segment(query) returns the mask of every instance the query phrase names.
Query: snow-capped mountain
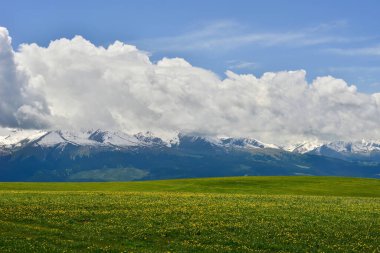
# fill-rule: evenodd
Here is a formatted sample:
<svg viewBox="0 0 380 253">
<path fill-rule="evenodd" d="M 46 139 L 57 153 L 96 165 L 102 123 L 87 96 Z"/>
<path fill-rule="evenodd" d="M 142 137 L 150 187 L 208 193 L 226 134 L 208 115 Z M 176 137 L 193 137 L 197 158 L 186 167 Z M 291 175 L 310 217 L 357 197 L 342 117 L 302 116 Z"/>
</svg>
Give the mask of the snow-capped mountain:
<svg viewBox="0 0 380 253">
<path fill-rule="evenodd" d="M 352 153 L 362 153 L 379 152 L 380 150 L 380 141 L 372 141 L 363 140 L 359 141 L 337 141 L 328 143 L 321 146 L 316 149 L 319 150 L 323 147 L 339 152 Z"/>
<path fill-rule="evenodd" d="M 299 144 L 289 146 L 283 149 L 294 153 L 316 155 L 352 161 L 379 162 L 380 162 L 380 141 L 370 141 L 366 140 L 356 141 L 343 141 L 323 142 L 316 140 L 310 142 L 306 142 Z"/>
<path fill-rule="evenodd" d="M 0 148 L 7 149 L 15 149 L 30 145 L 34 146 L 49 147 L 60 145 L 62 146 L 69 144 L 79 146 L 91 146 L 116 147 L 123 148 L 141 146 L 139 147 L 160 146 L 164 146 L 168 147 L 181 145 L 181 141 L 186 141 L 192 143 L 204 143 L 208 145 L 219 147 L 246 148 L 280 148 L 272 144 L 267 144 L 254 139 L 244 138 L 222 138 L 199 136 L 178 133 L 174 135 L 169 139 L 156 136 L 151 132 L 133 134 L 129 134 L 119 131 L 110 131 L 97 129 L 99 130 L 73 131 L 56 130 L 48 131 L 40 131 L 20 130 L 12 131 L 8 136 L 0 136 Z"/>
<path fill-rule="evenodd" d="M 69 144 L 77 146 L 86 146 L 119 147 L 121 148 L 139 146 L 166 145 L 170 147 L 171 143 L 164 142 L 164 141 L 148 132 L 144 134 L 140 133 L 132 135 L 119 131 L 90 130 L 86 131 L 65 131 L 61 130 L 43 131 L 16 130 L 11 132 L 9 135 L 0 137 L 0 148 L 7 149 L 18 149 L 27 146 L 31 146 L 50 147 L 59 145 L 61 146 Z"/>
<path fill-rule="evenodd" d="M 272 144 L 270 144 L 264 143 L 255 139 L 245 138 L 221 138 L 220 140 L 220 144 L 224 146 L 231 147 L 250 148 L 266 148 L 279 149 L 279 146 Z"/>
<path fill-rule="evenodd" d="M 5 136 L 0 136 L 0 148 L 6 148 L 8 149 L 20 147 L 26 144 L 36 140 L 40 138 L 46 134 L 46 132 L 45 131 L 33 130 L 14 130 L 9 134 Z"/>
<path fill-rule="evenodd" d="M 363 140 L 359 141 L 341 141 L 325 142 L 317 140 L 305 142 L 299 144 L 291 145 L 283 149 L 291 152 L 302 153 L 302 154 L 311 152 L 317 154 L 321 153 L 324 149 L 328 149 L 336 152 L 343 153 L 348 153 L 361 154 L 375 152 L 380 152 L 380 141 L 367 140 Z"/>
<path fill-rule="evenodd" d="M 255 149 L 281 149 L 285 151 L 302 154 L 310 153 L 317 154 L 322 154 L 328 150 L 340 153 L 366 154 L 373 152 L 380 152 L 380 141 L 369 141 L 365 140 L 357 141 L 342 141 L 326 142 L 318 140 L 306 141 L 282 147 L 274 144 L 268 144 L 252 138 L 212 137 L 178 133 L 170 135 L 170 139 L 155 135 L 151 132 L 133 134 L 129 134 L 121 131 L 110 131 L 97 129 L 99 130 L 72 131 L 58 130 L 45 131 L 39 130 L 14 130 L 9 134 L 5 136 L 0 136 L 0 149 L 6 150 L 18 149 L 28 145 L 46 147 L 69 144 L 79 146 L 92 146 L 128 148 L 129 147 L 139 147 L 162 146 L 171 147 L 184 145 L 184 143 L 195 143 L 224 148 Z"/>
<path fill-rule="evenodd" d="M 326 143 L 323 142 L 318 140 L 315 140 L 311 141 L 306 141 L 299 143 L 293 144 L 283 147 L 284 150 L 291 152 L 299 153 L 302 154 L 310 152 L 320 147 Z"/>
<path fill-rule="evenodd" d="M 250 138 L 213 137 L 179 133 L 168 134 L 164 136 L 156 135 L 150 132 L 131 134 L 120 131 L 99 130 L 73 131 L 57 130 L 45 131 L 23 130 L 12 131 L 8 134 L 0 137 L 0 181 L 96 181 L 179 178 L 188 177 L 203 177 L 249 175 L 324 175 L 374 177 L 380 177 L 380 142 L 373 141 L 327 142 L 314 141 L 281 147 L 273 144 L 269 144 Z M 106 177 L 111 173 L 113 177 Z"/>
</svg>

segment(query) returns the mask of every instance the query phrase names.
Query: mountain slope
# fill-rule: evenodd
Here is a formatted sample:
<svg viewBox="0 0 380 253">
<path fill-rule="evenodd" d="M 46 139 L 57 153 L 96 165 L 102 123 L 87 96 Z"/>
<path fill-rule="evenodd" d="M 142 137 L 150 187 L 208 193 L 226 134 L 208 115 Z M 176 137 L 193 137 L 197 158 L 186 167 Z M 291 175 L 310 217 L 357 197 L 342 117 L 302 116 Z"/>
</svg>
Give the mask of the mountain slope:
<svg viewBox="0 0 380 253">
<path fill-rule="evenodd" d="M 357 146 L 350 149 L 342 144 L 338 145 L 324 144 L 316 147 L 310 151 L 300 152 L 300 145 L 290 152 L 273 144 L 266 144 L 254 139 L 244 138 L 218 138 L 180 134 L 171 139 L 165 140 L 150 133 L 140 133 L 133 135 L 115 131 L 94 130 L 77 132 L 58 130 L 54 131 L 35 131 L 27 132 L 19 131 L 0 139 L 0 181 L 105 181 L 203 177 L 255 175 L 324 175 L 370 177 L 380 177 L 380 165 L 377 159 L 376 143 L 363 143 L 374 150 L 364 149 Z M 367 151 L 365 159 L 361 159 L 363 150 Z"/>
</svg>

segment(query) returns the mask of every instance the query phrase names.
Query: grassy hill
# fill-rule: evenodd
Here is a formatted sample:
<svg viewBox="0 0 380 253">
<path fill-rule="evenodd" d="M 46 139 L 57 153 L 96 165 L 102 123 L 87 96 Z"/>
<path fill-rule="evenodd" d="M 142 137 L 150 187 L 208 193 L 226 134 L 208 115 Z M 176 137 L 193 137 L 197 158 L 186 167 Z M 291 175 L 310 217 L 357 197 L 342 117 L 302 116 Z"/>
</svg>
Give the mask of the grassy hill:
<svg viewBox="0 0 380 253">
<path fill-rule="evenodd" d="M 376 252 L 380 251 L 380 180 L 370 179 L 326 177 L 232 177 L 228 178 L 216 178 L 169 180 L 120 183 L 0 183 L 0 252 L 135 252 Z"/>
</svg>

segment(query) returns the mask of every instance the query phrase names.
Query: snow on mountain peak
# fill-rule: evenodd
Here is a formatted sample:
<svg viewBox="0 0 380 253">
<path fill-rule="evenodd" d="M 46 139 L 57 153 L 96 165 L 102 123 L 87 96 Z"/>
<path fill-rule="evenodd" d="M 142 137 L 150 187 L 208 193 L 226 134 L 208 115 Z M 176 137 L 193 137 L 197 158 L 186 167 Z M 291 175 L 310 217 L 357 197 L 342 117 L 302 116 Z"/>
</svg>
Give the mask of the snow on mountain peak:
<svg viewBox="0 0 380 253">
<path fill-rule="evenodd" d="M 200 141 L 209 143 L 214 146 L 221 146 L 240 148 L 279 148 L 278 146 L 271 144 L 267 144 L 254 139 L 244 138 L 218 137 L 184 134 L 176 132 L 156 135 L 149 131 L 145 132 L 141 132 L 133 135 L 120 131 L 110 131 L 99 129 L 95 130 L 69 131 L 65 130 L 35 131 L 22 130 L 13 132 L 8 136 L 2 136 L 0 139 L 0 146 L 7 147 L 11 147 L 10 144 L 16 147 L 20 147 L 25 144 L 32 142 L 36 145 L 45 147 L 49 146 L 53 146 L 61 144 L 66 144 L 90 146 L 105 146 L 122 147 L 145 146 L 163 146 L 172 147 L 180 144 L 181 138 L 187 137 L 192 142 Z"/>
<path fill-rule="evenodd" d="M 162 146 L 171 147 L 180 145 L 180 141 L 202 142 L 212 146 L 235 148 L 265 148 L 282 149 L 286 151 L 304 154 L 305 153 L 312 153 L 319 154 L 324 150 L 332 150 L 341 153 L 359 153 L 380 152 L 380 141 L 363 140 L 357 141 L 341 141 L 325 142 L 317 139 L 303 142 L 283 147 L 272 144 L 267 144 L 258 140 L 249 138 L 216 137 L 199 135 L 184 134 L 175 132 L 156 135 L 149 131 L 144 133 L 131 134 L 120 131 L 110 131 L 98 129 L 99 130 L 87 130 L 77 131 L 55 130 L 48 131 L 38 130 L 11 130 L 8 135 L 0 136 L 0 148 L 7 150 L 14 148 L 19 148 L 30 144 L 45 147 L 70 144 L 80 146 L 97 146 L 122 148 L 144 146 Z"/>
<path fill-rule="evenodd" d="M 144 133 L 141 132 L 134 135 L 135 138 L 141 142 L 150 145 L 163 145 L 167 146 L 167 142 L 166 144 L 161 138 L 155 136 L 152 132 L 148 131 Z"/>
<path fill-rule="evenodd" d="M 366 153 L 376 151 L 380 151 L 380 142 L 373 141 L 369 141 L 362 139 L 364 140 L 358 141 L 339 141 L 331 142 L 323 146 L 325 147 L 333 150 L 338 152 L 351 153 Z"/>
<path fill-rule="evenodd" d="M 38 139 L 47 133 L 47 132 L 39 130 L 12 130 L 11 133 L 5 136 L 1 136 L 0 139 L 0 147 L 7 148 L 21 147 L 23 144 L 31 142 Z"/>
<path fill-rule="evenodd" d="M 285 147 L 283 149 L 290 152 L 300 153 L 302 154 L 310 152 L 320 147 L 326 143 L 317 139 L 313 139 L 315 140 L 301 142 L 301 143 L 292 144 Z"/>
<path fill-rule="evenodd" d="M 273 144 L 267 144 L 262 142 L 255 139 L 245 138 L 227 138 L 225 137 L 220 139 L 222 144 L 223 145 L 232 147 L 251 148 L 271 148 L 278 149 L 279 147 Z"/>
<path fill-rule="evenodd" d="M 319 154 L 322 149 L 327 149 L 332 150 L 336 152 L 343 153 L 365 153 L 377 151 L 380 151 L 380 142 L 371 140 L 372 141 L 364 140 L 357 141 L 338 141 L 326 142 L 318 140 L 309 141 L 287 146 L 282 149 L 292 152 L 300 153 L 302 154 L 312 152 Z"/>
<path fill-rule="evenodd" d="M 96 131 L 90 135 L 89 139 L 94 140 L 101 143 L 106 144 L 122 147 L 133 146 L 137 146 L 142 143 L 136 138 L 136 137 L 120 131 L 106 131 L 98 130 Z"/>
</svg>

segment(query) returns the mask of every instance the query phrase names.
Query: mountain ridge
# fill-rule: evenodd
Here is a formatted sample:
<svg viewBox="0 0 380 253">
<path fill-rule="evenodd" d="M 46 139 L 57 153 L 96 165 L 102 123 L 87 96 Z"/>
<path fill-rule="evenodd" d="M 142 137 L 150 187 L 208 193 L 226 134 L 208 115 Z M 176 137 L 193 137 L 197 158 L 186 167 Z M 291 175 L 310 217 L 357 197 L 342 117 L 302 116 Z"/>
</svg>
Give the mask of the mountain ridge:
<svg viewBox="0 0 380 253">
<path fill-rule="evenodd" d="M 299 142 L 285 146 L 266 143 L 254 138 L 236 137 L 213 137 L 201 135 L 179 133 L 172 136 L 172 138 L 166 140 L 158 135 L 155 135 L 151 132 L 130 134 L 120 131 L 113 131 L 97 129 L 97 130 L 70 131 L 64 130 L 51 130 L 47 131 L 41 130 L 17 130 L 6 136 L 0 136 L 0 148 L 7 149 L 17 148 L 29 143 L 36 143 L 43 146 L 50 146 L 63 143 L 70 143 L 76 145 L 111 145 L 121 147 L 125 147 L 143 145 L 165 145 L 169 147 L 179 144 L 179 140 L 184 137 L 190 137 L 193 141 L 202 140 L 216 146 L 256 148 L 266 148 L 281 149 L 285 151 L 299 153 L 303 154 L 311 152 L 315 154 L 321 153 L 321 148 L 327 148 L 337 152 L 354 153 L 380 152 L 380 141 L 371 140 L 333 141 L 324 141 L 316 140 Z"/>
<path fill-rule="evenodd" d="M 161 179 L 195 177 L 258 175 L 322 175 L 367 177 L 380 178 L 380 155 L 378 142 L 371 141 L 324 143 L 302 143 L 291 148 L 272 144 L 268 144 L 252 138 L 214 137 L 179 133 L 169 138 L 161 138 L 150 132 L 133 134 L 129 134 L 119 131 L 98 130 L 78 131 L 53 130 L 49 131 L 16 131 L 9 135 L 0 138 L 0 181 L 92 181 Z"/>
</svg>

